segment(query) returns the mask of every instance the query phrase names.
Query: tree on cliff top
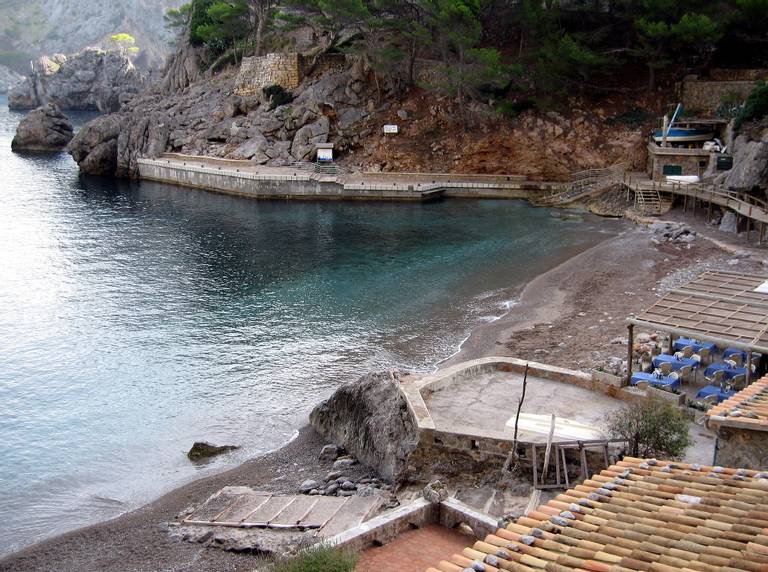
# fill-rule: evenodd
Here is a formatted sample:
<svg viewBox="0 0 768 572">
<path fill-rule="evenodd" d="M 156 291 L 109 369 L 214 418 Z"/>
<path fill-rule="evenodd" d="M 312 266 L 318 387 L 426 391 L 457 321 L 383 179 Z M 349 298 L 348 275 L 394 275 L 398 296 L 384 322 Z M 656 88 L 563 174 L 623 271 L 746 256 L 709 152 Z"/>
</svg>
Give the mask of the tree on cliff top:
<svg viewBox="0 0 768 572">
<path fill-rule="evenodd" d="M 140 52 L 140 48 L 134 44 L 136 44 L 135 38 L 129 34 L 124 32 L 122 33 L 117 33 L 110 36 L 110 40 L 117 48 L 121 54 L 128 55 L 134 55 Z"/>
</svg>

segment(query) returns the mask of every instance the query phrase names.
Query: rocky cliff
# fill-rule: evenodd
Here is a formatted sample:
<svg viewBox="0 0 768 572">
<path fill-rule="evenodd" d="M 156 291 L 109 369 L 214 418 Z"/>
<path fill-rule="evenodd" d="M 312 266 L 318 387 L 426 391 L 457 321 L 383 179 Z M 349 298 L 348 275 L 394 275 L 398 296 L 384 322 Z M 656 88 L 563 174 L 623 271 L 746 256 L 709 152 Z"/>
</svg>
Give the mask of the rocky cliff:
<svg viewBox="0 0 768 572">
<path fill-rule="evenodd" d="M 74 53 L 91 46 L 108 47 L 110 35 L 121 32 L 127 32 L 134 36 L 141 51 L 136 59 L 139 66 L 162 67 L 168 52 L 168 42 L 171 38 L 164 26 L 163 15 L 167 9 L 181 5 L 184 0 L 126 0 L 107 2 L 96 0 L 0 0 L 0 45 L 3 49 L 26 53 L 33 57 L 59 52 Z"/>
<path fill-rule="evenodd" d="M 137 93 L 143 88 L 144 78 L 126 56 L 114 51 L 107 52 L 97 49 L 88 49 L 71 56 L 58 54 L 50 58 L 42 57 L 35 64 L 34 70 L 29 77 L 9 91 L 9 108 L 14 109 L 32 109 L 51 102 L 66 110 L 97 110 L 103 113 L 113 112 L 120 109 L 122 99 Z"/>
<path fill-rule="evenodd" d="M 344 67 L 311 73 L 292 91 L 293 101 L 275 107 L 259 89 L 246 96 L 235 96 L 234 70 L 211 78 L 201 77 L 194 62 L 194 50 L 182 51 L 173 58 L 162 81 L 128 101 L 117 115 L 101 117 L 81 130 L 69 147 L 83 171 L 130 177 L 137 176 L 136 158 L 170 152 L 249 160 L 257 164 L 279 166 L 312 159 L 316 143 L 333 142 L 339 162 L 352 170 L 505 173 L 521 173 L 535 179 L 563 179 L 576 170 L 604 166 L 619 161 L 643 165 L 643 131 L 617 124 L 608 125 L 609 111 L 601 109 L 585 111 L 576 106 L 567 116 L 553 112 L 526 111 L 516 118 L 504 117 L 488 105 L 476 105 L 464 114 L 455 101 L 416 88 L 399 101 L 384 100 L 376 104 L 376 90 L 369 72 L 360 61 L 349 60 Z M 382 134 L 383 124 L 398 123 L 401 132 L 394 136 Z"/>
<path fill-rule="evenodd" d="M 290 103 L 273 109 L 270 101 L 262 94 L 246 97 L 233 96 L 233 76 L 226 74 L 198 82 L 181 90 L 167 90 L 162 83 L 133 98 L 118 113 L 99 118 L 85 126 L 71 143 L 69 149 L 83 171 L 107 174 L 114 164 L 114 175 L 133 178 L 137 174 L 136 159 L 141 156 L 155 156 L 166 151 L 250 160 L 256 163 L 280 166 L 309 159 L 315 145 L 333 139 L 342 151 L 355 140 L 356 128 L 367 114 L 364 110 L 365 100 L 361 96 L 364 88 L 359 69 L 352 65 L 349 70 L 333 72 L 307 78 L 296 92 L 296 98 Z"/>
<path fill-rule="evenodd" d="M 716 182 L 721 184 L 728 188 L 750 191 L 761 189 L 768 189 L 768 119 L 760 123 L 747 126 L 734 140 L 732 148 L 732 154 L 734 158 L 734 167 L 729 171 L 722 173 L 716 178 Z M 768 190 L 765 195 L 768 199 Z"/>
</svg>

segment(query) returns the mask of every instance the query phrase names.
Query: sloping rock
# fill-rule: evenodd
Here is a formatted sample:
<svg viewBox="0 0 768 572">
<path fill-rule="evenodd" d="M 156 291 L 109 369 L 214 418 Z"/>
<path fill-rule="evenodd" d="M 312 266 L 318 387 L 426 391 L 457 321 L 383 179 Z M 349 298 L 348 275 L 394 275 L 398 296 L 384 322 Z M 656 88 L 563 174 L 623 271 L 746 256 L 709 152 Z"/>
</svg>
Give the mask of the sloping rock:
<svg viewBox="0 0 768 572">
<path fill-rule="evenodd" d="M 733 148 L 734 165 L 732 169 L 718 176 L 716 181 L 721 183 L 727 188 L 747 190 L 764 189 L 768 188 L 768 129 L 764 129 L 751 137 L 746 134 L 739 135 L 734 141 Z"/>
<path fill-rule="evenodd" d="M 265 136 L 256 130 L 251 135 L 249 139 L 242 144 L 229 155 L 234 159 L 249 159 L 260 164 L 268 162 L 270 158 L 267 152 L 269 144 Z"/>
<path fill-rule="evenodd" d="M 120 133 L 124 117 L 120 114 L 112 114 L 97 118 L 89 123 L 78 132 L 67 147 L 67 151 L 79 165 L 81 171 L 88 174 L 105 175 L 114 175 L 117 163 L 117 139 Z"/>
<path fill-rule="evenodd" d="M 57 55 L 51 58 L 44 57 L 39 59 L 32 75 L 9 91 L 9 108 L 14 109 L 31 109 L 53 101 L 63 110 L 95 110 L 105 113 L 118 111 L 125 97 L 140 91 L 144 84 L 144 78 L 125 55 L 115 52 L 107 52 L 96 49 L 88 49 L 71 56 Z"/>
<path fill-rule="evenodd" d="M 327 439 L 342 446 L 361 462 L 373 468 L 385 479 L 393 482 L 405 471 L 409 455 L 415 450 L 418 443 L 418 430 L 417 423 L 395 381 L 386 373 L 366 375 L 354 382 L 343 385 L 327 400 L 315 407 L 310 416 L 310 424 Z"/>
<path fill-rule="evenodd" d="M 64 149 L 73 137 L 73 129 L 69 120 L 59 109 L 56 105 L 49 103 L 30 112 L 20 122 L 11 144 L 12 150 L 58 151 Z"/>
<path fill-rule="evenodd" d="M 312 154 L 315 150 L 316 143 L 327 143 L 330 126 L 328 118 L 323 115 L 318 121 L 300 128 L 295 134 L 291 148 L 291 155 L 296 159 L 300 161 L 310 159 Z"/>
</svg>

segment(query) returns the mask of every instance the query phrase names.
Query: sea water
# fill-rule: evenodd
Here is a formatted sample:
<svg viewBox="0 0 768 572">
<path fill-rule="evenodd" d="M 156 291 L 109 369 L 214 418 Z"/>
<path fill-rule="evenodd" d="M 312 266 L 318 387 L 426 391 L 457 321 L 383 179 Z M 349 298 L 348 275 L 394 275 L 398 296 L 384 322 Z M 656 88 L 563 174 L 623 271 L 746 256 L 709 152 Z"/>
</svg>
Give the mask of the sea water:
<svg viewBox="0 0 768 572">
<path fill-rule="evenodd" d="M 395 367 L 427 369 L 454 352 L 471 327 L 502 312 L 513 291 L 528 280 L 616 232 L 616 226 L 587 215 L 565 219 L 520 201 L 450 200 L 428 203 L 257 201 L 152 183 L 81 177 L 67 154 L 13 154 L 9 144 L 21 114 L 8 111 L 6 99 L 0 99 L 0 515 L 0 553 L 129 510 L 192 478 L 281 446 L 305 422 L 311 407 L 341 384 L 365 373 Z M 184 453 L 196 439 L 243 446 L 240 450 L 203 467 L 190 463 Z M 75 113 L 76 125 L 89 118 Z"/>
</svg>

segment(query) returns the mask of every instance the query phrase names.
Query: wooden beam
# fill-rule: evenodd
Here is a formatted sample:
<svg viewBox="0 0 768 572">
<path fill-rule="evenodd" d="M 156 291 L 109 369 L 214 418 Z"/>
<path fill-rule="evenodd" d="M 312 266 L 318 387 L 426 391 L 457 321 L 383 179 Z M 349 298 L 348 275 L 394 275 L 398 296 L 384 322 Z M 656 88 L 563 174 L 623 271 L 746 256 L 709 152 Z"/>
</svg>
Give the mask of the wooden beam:
<svg viewBox="0 0 768 572">
<path fill-rule="evenodd" d="M 627 367 L 627 371 L 626 384 L 628 387 L 631 383 L 633 356 L 634 329 L 634 324 L 630 323 L 627 327 L 628 331 Z"/>
</svg>

